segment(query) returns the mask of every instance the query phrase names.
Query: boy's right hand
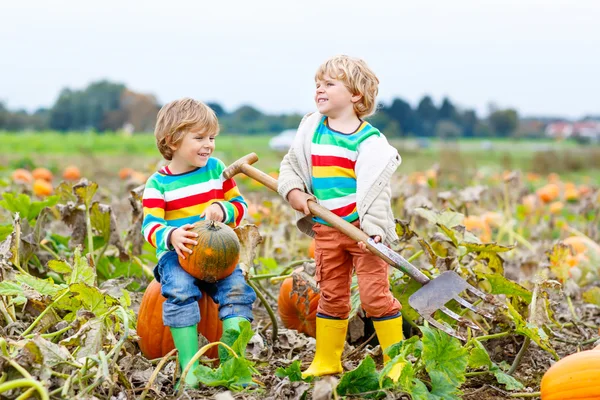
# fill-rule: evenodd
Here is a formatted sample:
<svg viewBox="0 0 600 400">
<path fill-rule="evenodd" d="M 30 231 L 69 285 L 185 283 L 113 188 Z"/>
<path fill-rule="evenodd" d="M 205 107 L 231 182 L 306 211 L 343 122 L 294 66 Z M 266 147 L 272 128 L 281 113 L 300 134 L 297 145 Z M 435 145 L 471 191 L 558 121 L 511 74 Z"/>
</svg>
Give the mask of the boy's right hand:
<svg viewBox="0 0 600 400">
<path fill-rule="evenodd" d="M 198 245 L 197 241 L 189 238 L 194 238 L 199 237 L 197 233 L 189 231 L 189 229 L 193 228 L 193 224 L 186 224 L 174 230 L 171 234 L 170 238 L 170 242 L 172 246 L 175 250 L 179 257 L 186 259 L 185 253 L 191 254 L 192 250 L 186 247 L 185 244 Z"/>
<path fill-rule="evenodd" d="M 311 214 L 308 205 L 308 200 L 315 200 L 314 196 L 313 196 L 298 189 L 293 189 L 287 194 L 287 199 L 289 203 L 294 209 L 307 215 Z"/>
</svg>

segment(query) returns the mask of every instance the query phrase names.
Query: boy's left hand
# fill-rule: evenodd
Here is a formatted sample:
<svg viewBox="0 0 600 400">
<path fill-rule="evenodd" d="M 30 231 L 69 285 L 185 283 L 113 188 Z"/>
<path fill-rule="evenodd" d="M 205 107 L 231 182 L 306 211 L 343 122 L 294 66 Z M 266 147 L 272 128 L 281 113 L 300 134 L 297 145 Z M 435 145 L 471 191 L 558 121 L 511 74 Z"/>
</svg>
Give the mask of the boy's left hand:
<svg viewBox="0 0 600 400">
<path fill-rule="evenodd" d="M 358 242 L 358 244 L 359 248 L 365 252 L 370 252 L 367 247 L 365 243 L 361 241 L 362 242 Z M 381 237 L 376 235 L 372 237 L 375 242 L 378 243 L 381 241 Z"/>
<path fill-rule="evenodd" d="M 221 206 L 216 203 L 213 203 L 206 209 L 204 211 L 201 215 L 201 217 L 203 217 L 207 220 L 211 220 L 221 222 L 223 222 L 224 218 L 224 215 Z"/>
</svg>

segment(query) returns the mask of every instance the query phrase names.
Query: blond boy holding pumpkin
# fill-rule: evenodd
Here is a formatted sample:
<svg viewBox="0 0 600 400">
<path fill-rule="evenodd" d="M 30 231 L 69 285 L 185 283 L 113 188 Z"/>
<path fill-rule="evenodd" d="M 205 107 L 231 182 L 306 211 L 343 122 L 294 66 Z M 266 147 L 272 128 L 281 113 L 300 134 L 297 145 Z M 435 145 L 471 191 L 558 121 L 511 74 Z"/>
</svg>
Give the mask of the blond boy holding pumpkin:
<svg viewBox="0 0 600 400">
<path fill-rule="evenodd" d="M 167 299 L 163 305 L 163 323 L 169 326 L 179 355 L 180 364 L 183 369 L 198 350 L 198 339 L 197 326 L 201 318 L 198 302 L 202 295 L 201 289 L 208 293 L 218 305 L 220 318 L 223 322 L 223 332 L 233 329 L 239 331 L 239 325 L 243 320 L 253 321 L 252 305 L 256 299 L 255 291 L 246 283 L 239 265 L 230 276 L 211 284 L 198 280 L 184 271 L 179 262 L 179 257 L 184 258 L 193 251 L 186 246 L 196 245 L 198 235 L 190 230 L 195 222 L 205 219 L 219 221 L 234 227 L 238 226 L 246 214 L 247 206 L 233 179 L 224 179 L 222 175 L 225 166 L 222 161 L 212 156 L 219 127 L 215 113 L 203 103 L 189 98 L 185 98 L 166 104 L 158 113 L 155 131 L 157 146 L 160 152 L 169 163 L 151 176 L 146 183 L 143 199 L 144 216 L 142 230 L 145 239 L 156 248 L 158 263 L 154 270 L 155 279 L 161 283 L 161 293 Z M 198 387 L 198 381 L 193 372 L 186 375 L 185 386 Z M 197 361 L 192 368 L 197 368 Z"/>
<path fill-rule="evenodd" d="M 356 243 L 320 218 L 309 214 L 308 199 L 315 200 L 338 216 L 360 228 L 377 242 L 391 243 L 398 240 L 390 204 L 391 196 L 390 178 L 402 161 L 398 153 L 387 141 L 384 135 L 363 119 L 374 112 L 379 80 L 363 60 L 344 56 L 337 56 L 328 60 L 318 68 L 315 78 L 315 101 L 318 112 L 308 114 L 301 122 L 293 144 L 281 163 L 277 190 L 297 212 L 297 226 L 303 232 L 315 238 L 316 279 L 321 292 L 316 321 L 316 348 L 315 357 L 303 376 L 320 376 L 342 372 L 341 358 L 346 337 L 350 307 L 350 288 L 352 272 L 356 271 L 362 307 L 372 319 L 382 350 L 402 340 L 402 321 L 400 304 L 389 291 L 388 264 L 368 251 L 364 243 Z M 392 379 L 398 379 L 400 368 L 395 366 L 389 374 Z"/>
</svg>

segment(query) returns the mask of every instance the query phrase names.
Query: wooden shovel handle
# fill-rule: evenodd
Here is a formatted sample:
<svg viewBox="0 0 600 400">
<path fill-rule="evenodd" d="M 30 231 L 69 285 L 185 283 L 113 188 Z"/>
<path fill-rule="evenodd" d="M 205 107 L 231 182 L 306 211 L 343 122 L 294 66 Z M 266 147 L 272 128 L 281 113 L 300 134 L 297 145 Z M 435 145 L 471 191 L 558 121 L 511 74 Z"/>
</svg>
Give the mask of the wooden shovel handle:
<svg viewBox="0 0 600 400">
<path fill-rule="evenodd" d="M 417 279 L 416 275 L 423 275 L 414 267 L 407 271 L 406 268 L 402 268 L 395 262 L 374 246 L 368 243 L 369 236 L 361 230 L 333 213 L 313 200 L 309 200 L 308 205 L 309 209 L 313 215 L 318 216 L 349 237 L 359 242 L 363 242 L 369 250 L 383 259 L 389 264 L 402 270 L 421 283 L 426 283 L 423 279 Z M 277 180 L 263 172 L 248 164 L 239 165 L 239 171 L 252 178 L 274 191 L 277 191 Z"/>
</svg>

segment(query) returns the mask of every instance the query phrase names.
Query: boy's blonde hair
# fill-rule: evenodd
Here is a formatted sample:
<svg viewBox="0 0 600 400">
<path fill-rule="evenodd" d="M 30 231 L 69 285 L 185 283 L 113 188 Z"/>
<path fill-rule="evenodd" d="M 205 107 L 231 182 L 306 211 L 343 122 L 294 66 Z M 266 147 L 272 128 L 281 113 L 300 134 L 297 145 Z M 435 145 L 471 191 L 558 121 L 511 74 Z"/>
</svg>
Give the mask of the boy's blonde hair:
<svg viewBox="0 0 600 400">
<path fill-rule="evenodd" d="M 339 55 L 331 58 L 321 65 L 318 69 L 315 76 L 315 80 L 321 80 L 326 75 L 334 79 L 342 81 L 348 90 L 354 95 L 362 95 L 362 98 L 354 104 L 354 111 L 359 118 L 367 117 L 375 112 L 379 81 L 373 71 L 369 68 L 364 60 L 343 55 Z"/>
<path fill-rule="evenodd" d="M 218 120 L 213 110 L 202 102 L 189 98 L 178 99 L 163 106 L 158 113 L 155 129 L 155 135 L 157 146 L 159 150 L 165 159 L 171 160 L 173 155 L 173 150 L 171 146 L 177 147 L 187 132 L 194 129 L 208 135 L 216 135 L 219 131 L 219 127 Z"/>
</svg>

